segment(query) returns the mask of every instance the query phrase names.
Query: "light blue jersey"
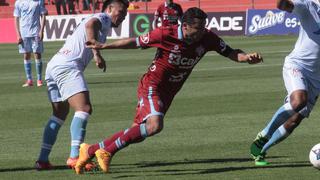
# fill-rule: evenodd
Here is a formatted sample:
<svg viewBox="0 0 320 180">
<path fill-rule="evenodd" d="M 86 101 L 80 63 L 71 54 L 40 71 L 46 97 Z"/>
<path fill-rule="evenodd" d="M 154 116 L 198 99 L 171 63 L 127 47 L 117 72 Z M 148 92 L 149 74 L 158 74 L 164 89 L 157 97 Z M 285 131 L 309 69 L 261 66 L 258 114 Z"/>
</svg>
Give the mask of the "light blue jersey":
<svg viewBox="0 0 320 180">
<path fill-rule="evenodd" d="M 108 14 L 104 13 L 98 13 L 84 19 L 78 26 L 75 30 L 72 35 L 67 38 L 64 45 L 50 61 L 49 63 L 51 67 L 58 65 L 67 65 L 71 63 L 77 64 L 79 70 L 83 71 L 87 65 L 91 60 L 93 58 L 93 54 L 92 49 L 85 47 L 85 42 L 87 41 L 86 32 L 86 28 L 85 26 L 88 21 L 93 18 L 97 18 L 101 23 L 102 27 L 99 31 L 98 38 L 97 40 L 102 43 L 106 42 L 107 35 L 111 30 L 111 20 Z"/>
<path fill-rule="evenodd" d="M 294 6 L 293 13 L 299 17 L 301 24 L 300 29 L 299 36 L 296 42 L 294 50 L 286 57 L 286 61 L 295 63 L 304 69 L 308 74 L 308 72 L 314 74 L 312 75 L 320 77 L 320 3 L 316 0 L 293 0 Z"/>
<path fill-rule="evenodd" d="M 15 2 L 14 15 L 15 17 L 19 17 L 20 29 L 21 36 L 24 38 L 27 37 L 37 37 L 39 33 L 40 29 L 40 16 L 47 13 L 47 11 L 44 6 L 43 1 L 44 0 L 18 0 Z"/>
<path fill-rule="evenodd" d="M 81 92 L 88 91 L 87 83 L 86 83 L 83 72 L 90 61 L 93 57 L 92 49 L 86 47 L 85 42 L 87 41 L 86 28 L 86 23 L 93 18 L 97 18 L 101 23 L 101 28 L 99 32 L 97 40 L 103 44 L 106 40 L 107 35 L 111 29 L 111 20 L 108 14 L 104 13 L 99 13 L 86 18 L 78 25 L 78 26 L 71 36 L 66 39 L 65 43 L 61 49 L 52 58 L 47 65 L 45 78 L 47 83 L 49 100 L 52 102 L 60 102 L 65 100 L 77 93 Z"/>
</svg>

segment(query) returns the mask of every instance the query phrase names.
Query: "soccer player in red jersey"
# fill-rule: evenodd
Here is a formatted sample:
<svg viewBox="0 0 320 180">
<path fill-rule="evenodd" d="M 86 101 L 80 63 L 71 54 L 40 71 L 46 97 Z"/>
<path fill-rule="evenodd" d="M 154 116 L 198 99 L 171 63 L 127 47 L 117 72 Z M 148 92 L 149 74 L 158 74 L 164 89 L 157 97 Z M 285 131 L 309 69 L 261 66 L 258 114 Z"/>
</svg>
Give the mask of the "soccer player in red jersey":
<svg viewBox="0 0 320 180">
<path fill-rule="evenodd" d="M 158 28 L 158 25 L 159 21 L 161 22 L 161 26 L 165 26 L 178 24 L 178 20 L 182 17 L 183 11 L 180 5 L 176 3 L 173 2 L 173 0 L 166 0 L 164 3 L 160 4 L 157 10 L 155 11 L 154 18 L 152 25 L 153 29 Z"/>
<path fill-rule="evenodd" d="M 90 159 L 96 156 L 99 165 L 104 172 L 108 172 L 111 158 L 117 152 L 130 144 L 141 142 L 146 138 L 154 135 L 158 133 L 162 130 L 164 117 L 175 95 L 179 91 L 190 74 L 193 68 L 208 51 L 215 51 L 221 55 L 237 62 L 246 62 L 250 64 L 254 64 L 262 62 L 261 54 L 253 53 L 248 54 L 239 49 L 234 49 L 229 46 L 219 37 L 211 31 L 205 28 L 207 14 L 198 8 L 190 8 L 184 14 L 182 20 L 182 24 L 159 28 L 139 37 L 123 39 L 109 44 L 102 44 L 96 41 L 86 42 L 87 46 L 96 49 L 131 49 L 139 47 L 143 49 L 156 46 L 157 50 L 155 58 L 148 70 L 142 77 L 139 84 L 137 93 L 139 102 L 136 108 L 136 114 L 132 126 L 126 130 L 118 132 L 101 142 L 93 145 L 83 143 L 80 147 L 80 156 L 75 168 L 77 174 L 82 173 L 82 169 Z"/>
</svg>

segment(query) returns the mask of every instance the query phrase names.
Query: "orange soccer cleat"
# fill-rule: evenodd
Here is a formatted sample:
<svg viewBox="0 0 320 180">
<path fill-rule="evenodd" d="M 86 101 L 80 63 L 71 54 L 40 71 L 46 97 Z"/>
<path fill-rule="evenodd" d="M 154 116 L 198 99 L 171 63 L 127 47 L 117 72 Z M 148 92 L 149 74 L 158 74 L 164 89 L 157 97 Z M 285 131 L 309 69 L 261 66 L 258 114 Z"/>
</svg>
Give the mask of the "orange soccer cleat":
<svg viewBox="0 0 320 180">
<path fill-rule="evenodd" d="M 100 167 L 104 173 L 108 173 L 109 172 L 109 168 L 112 156 L 110 153 L 103 149 L 100 149 L 95 152 L 95 153 L 98 163 Z"/>
<path fill-rule="evenodd" d="M 88 154 L 88 149 L 90 146 L 89 144 L 83 143 L 80 146 L 79 152 L 79 156 L 78 161 L 77 161 L 75 166 L 74 167 L 74 168 L 76 172 L 76 174 L 81 174 L 83 173 L 83 169 L 86 165 L 91 159 L 91 158 Z"/>
<path fill-rule="evenodd" d="M 75 169 L 76 164 L 79 158 L 80 157 L 73 158 L 69 157 L 66 162 L 67 166 L 72 169 Z M 96 164 L 95 164 L 92 162 L 88 162 L 85 166 L 85 168 L 84 166 L 85 171 L 91 171 L 95 169 L 97 167 Z"/>
</svg>

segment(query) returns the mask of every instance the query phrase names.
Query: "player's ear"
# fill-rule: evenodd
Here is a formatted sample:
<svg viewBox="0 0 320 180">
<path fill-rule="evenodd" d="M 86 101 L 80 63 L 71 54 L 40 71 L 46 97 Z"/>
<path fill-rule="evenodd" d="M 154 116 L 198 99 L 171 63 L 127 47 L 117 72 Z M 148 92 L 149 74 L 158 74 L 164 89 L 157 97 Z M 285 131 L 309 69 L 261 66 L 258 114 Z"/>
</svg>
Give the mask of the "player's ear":
<svg viewBox="0 0 320 180">
<path fill-rule="evenodd" d="M 110 14 L 112 12 L 113 4 L 110 4 L 107 9 L 107 10 Z"/>
<path fill-rule="evenodd" d="M 186 30 L 188 25 L 186 24 L 188 23 L 183 22 L 181 26 L 182 26 L 182 29 Z"/>
</svg>

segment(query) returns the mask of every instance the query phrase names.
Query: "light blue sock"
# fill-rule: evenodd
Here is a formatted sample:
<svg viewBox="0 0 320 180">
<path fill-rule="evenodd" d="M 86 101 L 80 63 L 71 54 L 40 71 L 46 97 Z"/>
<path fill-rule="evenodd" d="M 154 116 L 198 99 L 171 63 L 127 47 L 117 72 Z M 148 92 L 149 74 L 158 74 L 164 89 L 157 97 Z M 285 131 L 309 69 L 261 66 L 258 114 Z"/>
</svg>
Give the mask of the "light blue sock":
<svg viewBox="0 0 320 180">
<path fill-rule="evenodd" d="M 262 153 L 265 152 L 271 147 L 276 144 L 280 142 L 290 135 L 284 127 L 282 124 L 273 134 L 269 141 L 267 142 L 269 143 L 266 143 L 261 151 Z"/>
<path fill-rule="evenodd" d="M 76 111 L 74 116 L 72 120 L 70 128 L 71 136 L 71 146 L 70 157 L 73 158 L 78 157 L 79 155 L 79 150 L 80 144 L 84 141 L 86 130 L 87 121 L 90 115 L 91 114 L 84 112 L 80 111 Z"/>
<path fill-rule="evenodd" d="M 274 132 L 286 121 L 295 113 L 293 109 L 292 108 L 291 104 L 288 101 L 287 103 L 280 107 L 276 113 L 273 116 L 271 120 L 268 124 L 262 131 L 261 133 L 263 137 L 268 137 L 266 138 L 270 139 Z"/>
<path fill-rule="evenodd" d="M 42 80 L 42 61 L 43 60 L 39 59 L 34 60 L 36 61 L 36 68 L 37 76 L 37 80 Z"/>
<path fill-rule="evenodd" d="M 32 80 L 32 73 L 31 64 L 31 60 L 24 60 L 24 67 L 26 75 L 27 80 Z"/>
<path fill-rule="evenodd" d="M 48 158 L 52 148 L 56 140 L 58 132 L 61 126 L 63 125 L 64 121 L 54 116 L 51 116 L 46 126 L 45 127 L 43 135 L 43 140 L 42 142 L 40 154 L 38 160 L 43 162 L 47 162 L 49 161 Z"/>
</svg>

